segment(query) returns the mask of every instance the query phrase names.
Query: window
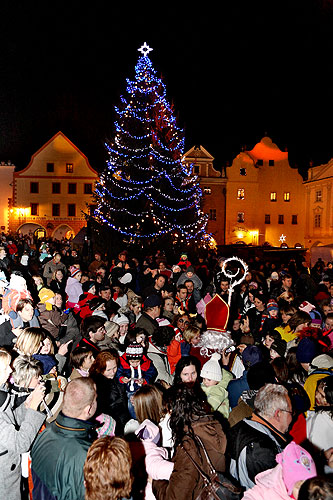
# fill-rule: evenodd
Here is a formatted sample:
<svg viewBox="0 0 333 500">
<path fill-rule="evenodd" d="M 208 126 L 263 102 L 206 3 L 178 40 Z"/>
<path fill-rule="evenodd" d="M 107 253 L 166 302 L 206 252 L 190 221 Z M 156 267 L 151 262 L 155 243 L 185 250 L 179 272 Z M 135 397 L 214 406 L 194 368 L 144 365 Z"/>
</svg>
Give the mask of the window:
<svg viewBox="0 0 333 500">
<path fill-rule="evenodd" d="M 58 204 L 52 204 L 52 216 L 56 217 L 59 216 L 60 216 L 60 204 L 56 203 Z"/>
<path fill-rule="evenodd" d="M 285 202 L 289 202 L 290 200 L 290 192 L 285 192 L 284 195 L 284 200 Z"/>
<path fill-rule="evenodd" d="M 274 160 L 269 160 L 269 166 L 274 166 L 275 163 Z"/>
<path fill-rule="evenodd" d="M 322 200 L 322 192 L 321 190 L 317 190 L 315 194 L 315 201 L 317 202 L 321 202 Z"/>
<path fill-rule="evenodd" d="M 320 228 L 321 226 L 321 214 L 317 214 L 316 216 L 315 214 L 314 221 L 314 227 L 316 228 Z"/>
<path fill-rule="evenodd" d="M 214 221 L 216 221 L 216 209 L 210 209 L 209 214 L 209 220 Z"/>
<path fill-rule="evenodd" d="M 242 176 L 246 176 L 247 175 L 246 168 L 240 168 L 240 175 Z"/>
<path fill-rule="evenodd" d="M 277 200 L 277 193 L 275 192 L 271 192 L 270 195 L 270 201 L 272 202 L 276 202 Z"/>
<path fill-rule="evenodd" d="M 257 166 L 263 166 L 263 159 L 258 159 L 256 163 Z"/>
<path fill-rule="evenodd" d="M 271 222 L 270 214 L 265 214 L 265 224 L 270 224 Z"/>
<path fill-rule="evenodd" d="M 54 183 L 52 183 L 52 194 L 60 194 L 61 192 L 61 184 L 58 182 Z"/>
<path fill-rule="evenodd" d="M 73 173 L 73 164 L 71 163 L 67 163 L 66 166 L 66 173 Z"/>
<path fill-rule="evenodd" d="M 245 189 L 243 188 L 239 188 L 237 191 L 237 199 L 239 200 L 243 200 L 245 197 Z"/>
<path fill-rule="evenodd" d="M 204 187 L 203 190 L 204 194 L 209 194 L 207 195 L 211 194 L 211 188 L 207 187 Z"/>
<path fill-rule="evenodd" d="M 30 182 L 30 193 L 39 193 L 39 183 L 37 182 Z"/>
<path fill-rule="evenodd" d="M 46 166 L 46 171 L 50 173 L 54 172 L 54 163 L 47 163 Z"/>
<path fill-rule="evenodd" d="M 92 184 L 90 183 L 85 183 L 84 186 L 84 194 L 92 194 Z"/>
<path fill-rule="evenodd" d="M 244 223 L 245 221 L 245 216 L 244 212 L 238 212 L 237 215 L 237 222 L 240 223 Z"/>
<path fill-rule="evenodd" d="M 68 194 L 76 194 L 77 190 L 77 184 L 75 183 L 68 183 Z"/>
<path fill-rule="evenodd" d="M 298 216 L 296 215 L 292 215 L 292 225 L 297 225 L 298 223 Z"/>
<path fill-rule="evenodd" d="M 75 217 L 76 215 L 76 205 L 74 204 L 68 204 L 68 216 L 71 217 Z"/>
<path fill-rule="evenodd" d="M 278 215 L 278 224 L 284 224 L 284 215 Z"/>
<path fill-rule="evenodd" d="M 37 203 L 32 203 L 30 204 L 31 210 L 31 216 L 38 216 L 39 214 L 39 204 Z"/>
<path fill-rule="evenodd" d="M 194 170 L 193 168 L 194 174 L 198 175 L 200 172 L 200 166 L 198 165 L 194 165 Z"/>
</svg>

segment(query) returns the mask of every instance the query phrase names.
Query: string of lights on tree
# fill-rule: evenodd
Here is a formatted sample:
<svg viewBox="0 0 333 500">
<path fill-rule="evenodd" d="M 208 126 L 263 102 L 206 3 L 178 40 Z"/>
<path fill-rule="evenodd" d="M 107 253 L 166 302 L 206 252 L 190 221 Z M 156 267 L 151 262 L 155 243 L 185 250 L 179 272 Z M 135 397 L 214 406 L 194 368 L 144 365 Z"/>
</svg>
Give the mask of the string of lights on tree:
<svg viewBox="0 0 333 500">
<path fill-rule="evenodd" d="M 201 242 L 207 238 L 206 232 L 207 218 L 200 208 L 202 195 L 197 176 L 193 175 L 192 168 L 184 163 L 184 131 L 177 126 L 172 105 L 166 99 L 166 87 L 155 71 L 148 55 L 152 49 L 145 43 L 139 50 L 141 54 L 135 67 L 135 78 L 131 80 L 127 79 L 126 94 L 121 97 L 119 106 L 115 107 L 116 117 L 114 125 L 115 134 L 114 139 L 105 144 L 109 155 L 107 167 L 100 177 L 100 182 L 96 189 L 95 196 L 97 206 L 94 216 L 98 222 L 105 224 L 131 241 L 170 235 L 174 241 L 184 242 L 193 241 Z"/>
</svg>

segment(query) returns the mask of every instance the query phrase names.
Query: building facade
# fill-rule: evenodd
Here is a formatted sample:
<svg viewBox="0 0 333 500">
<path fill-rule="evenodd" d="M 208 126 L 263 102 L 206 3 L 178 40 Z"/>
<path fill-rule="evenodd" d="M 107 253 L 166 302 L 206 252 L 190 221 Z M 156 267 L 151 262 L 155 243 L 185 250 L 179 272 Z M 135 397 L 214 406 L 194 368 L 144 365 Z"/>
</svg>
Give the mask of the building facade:
<svg viewBox="0 0 333 500">
<path fill-rule="evenodd" d="M 0 183 L 1 187 L 0 210 L 0 228 L 1 232 L 9 232 L 9 222 L 10 208 L 12 203 L 13 183 L 13 178 L 15 166 L 9 162 L 1 162 L 0 167 Z"/>
<path fill-rule="evenodd" d="M 310 247 L 314 246 L 332 244 L 333 242 L 333 202 L 332 198 L 333 178 L 333 158 L 326 164 L 309 168 L 307 181 L 304 182 L 305 192 L 306 221 L 305 228 L 305 238 L 306 244 Z"/>
<path fill-rule="evenodd" d="M 284 243 L 291 247 L 299 244 L 304 246 L 305 211 L 303 179 L 296 169 L 291 168 L 288 162 L 288 153 L 280 150 L 269 137 L 265 137 L 249 151 L 242 151 L 234 160 L 232 164 L 227 170 L 225 236 L 226 244 L 243 243 L 255 245 L 261 245 L 265 243 L 277 247 Z"/>
<path fill-rule="evenodd" d="M 87 212 L 87 205 L 93 204 L 92 195 L 98 176 L 97 172 L 91 167 L 87 158 L 62 132 L 58 132 L 32 156 L 31 160 L 27 167 L 13 175 L 13 190 L 12 203 L 10 209 L 9 228 L 11 232 L 20 232 L 24 234 L 43 233 L 48 237 L 58 239 L 74 237 L 86 223 L 83 212 Z"/>
<path fill-rule="evenodd" d="M 218 245 L 225 244 L 225 235 L 226 193 L 226 178 L 223 169 L 222 172 L 215 169 L 213 165 L 214 159 L 203 146 L 193 146 L 184 156 L 185 164 L 193 164 L 193 175 L 198 176 L 199 182 L 203 195 L 203 204 L 202 209 L 208 216 L 207 232 L 211 234 Z"/>
</svg>

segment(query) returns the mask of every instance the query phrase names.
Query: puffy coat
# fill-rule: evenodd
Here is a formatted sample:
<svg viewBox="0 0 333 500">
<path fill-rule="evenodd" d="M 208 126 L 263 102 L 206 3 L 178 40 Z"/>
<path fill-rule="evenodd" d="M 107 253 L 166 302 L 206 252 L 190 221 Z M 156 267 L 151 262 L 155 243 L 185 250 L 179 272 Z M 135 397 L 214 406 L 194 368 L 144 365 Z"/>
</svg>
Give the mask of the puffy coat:
<svg viewBox="0 0 333 500">
<path fill-rule="evenodd" d="M 157 500 L 186 500 L 195 499 L 205 486 L 199 473 L 182 447 L 178 446 L 173 460 L 174 464 L 174 468 L 169 480 L 153 480 L 153 492 Z M 225 472 L 225 460 L 226 438 L 220 423 L 211 416 L 206 416 L 193 424 L 194 433 L 200 437 L 214 466 L 217 471 L 221 472 Z M 185 436 L 182 442 L 183 446 L 195 461 L 208 473 L 208 470 L 205 459 L 200 454 L 193 440 L 189 436 Z"/>
<path fill-rule="evenodd" d="M 120 358 L 120 363 L 117 372 L 116 376 L 120 383 L 124 383 L 122 378 L 126 377 L 130 379 L 132 376 L 138 379 L 143 378 L 146 384 L 153 383 L 157 375 L 157 371 L 152 361 L 143 354 L 140 365 L 141 377 L 139 375 L 139 370 L 130 366 L 125 353 Z M 134 391 L 138 390 L 140 386 L 135 382 L 131 383 L 131 381 L 127 383 L 127 391 Z"/>
</svg>

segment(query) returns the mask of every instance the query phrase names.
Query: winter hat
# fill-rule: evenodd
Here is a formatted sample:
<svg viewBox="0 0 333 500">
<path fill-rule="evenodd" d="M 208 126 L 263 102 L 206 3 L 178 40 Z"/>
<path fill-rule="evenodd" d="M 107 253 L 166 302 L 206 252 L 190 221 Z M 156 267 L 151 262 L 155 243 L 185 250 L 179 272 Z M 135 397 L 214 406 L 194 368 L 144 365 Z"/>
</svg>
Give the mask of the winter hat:
<svg viewBox="0 0 333 500">
<path fill-rule="evenodd" d="M 89 292 L 92 287 L 95 286 L 95 282 L 90 280 L 87 281 L 86 281 L 82 284 L 82 288 L 84 292 Z"/>
<path fill-rule="evenodd" d="M 50 311 L 51 309 L 52 311 L 52 304 L 48 301 L 51 299 L 55 296 L 55 294 L 51 289 L 45 288 L 41 288 L 41 289 L 39 292 L 39 297 L 41 302 L 46 305 L 46 310 Z"/>
<path fill-rule="evenodd" d="M 303 448 L 293 441 L 282 451 L 283 452 L 276 456 L 277 463 L 281 465 L 283 479 L 288 495 L 291 496 L 294 485 L 297 481 L 304 480 L 317 476 L 316 466 L 310 454 Z"/>
<path fill-rule="evenodd" d="M 271 344 L 271 348 L 279 354 L 279 356 L 284 357 L 286 352 L 287 344 L 285 340 L 281 339 L 277 339 Z"/>
<path fill-rule="evenodd" d="M 146 298 L 143 305 L 144 305 L 144 308 L 152 308 L 156 306 L 161 306 L 162 301 L 160 297 L 161 296 L 154 294 L 156 295 L 151 295 Z"/>
<path fill-rule="evenodd" d="M 104 325 L 104 326 L 106 330 L 106 335 L 110 338 L 112 338 L 114 334 L 118 332 L 119 330 L 119 324 L 113 321 L 106 321 Z"/>
<path fill-rule="evenodd" d="M 222 380 L 222 371 L 220 366 L 219 361 L 221 358 L 220 354 L 216 353 L 213 353 L 209 361 L 206 362 L 203 366 L 201 370 L 200 377 L 205 378 L 219 382 Z"/>
<path fill-rule="evenodd" d="M 117 314 L 113 319 L 114 322 L 118 325 L 127 324 L 129 323 L 129 319 L 123 314 Z"/>
<path fill-rule="evenodd" d="M 266 308 L 268 312 L 274 310 L 279 311 L 279 309 L 278 305 L 275 301 L 271 299 L 271 300 L 268 301 Z"/>
<path fill-rule="evenodd" d="M 141 359 L 143 355 L 143 347 L 139 344 L 135 342 L 134 342 L 130 344 L 129 344 L 126 349 L 126 356 L 127 360 L 134 359 Z"/>
<path fill-rule="evenodd" d="M 306 338 L 301 339 L 297 347 L 296 356 L 297 360 L 301 363 L 311 363 L 314 358 L 318 355 L 319 351 L 318 345 L 315 341 L 308 337 L 304 337 Z"/>
<path fill-rule="evenodd" d="M 96 420 L 100 423 L 100 426 L 96 427 L 96 431 L 98 436 L 98 438 L 105 436 L 115 436 L 116 421 L 110 416 L 104 413 L 99 414 L 95 419 Z"/>
<path fill-rule="evenodd" d="M 309 373 L 310 373 L 316 369 L 328 369 L 333 368 L 333 359 L 331 355 L 327 354 L 321 354 L 312 359 Z"/>
<path fill-rule="evenodd" d="M 246 370 L 251 366 L 252 366 L 258 362 L 262 361 L 262 355 L 261 351 L 257 346 L 253 345 L 248 345 L 244 350 L 242 354 L 242 360 Z"/>
<path fill-rule="evenodd" d="M 80 269 L 76 268 L 75 268 L 71 270 L 71 277 L 75 277 L 77 274 L 82 272 Z"/>
<path fill-rule="evenodd" d="M 36 354 L 32 356 L 34 357 L 33 358 L 37 360 L 42 364 L 43 368 L 43 375 L 45 375 L 49 373 L 54 366 L 58 366 L 57 365 L 56 359 L 51 356 L 42 354 Z"/>
<path fill-rule="evenodd" d="M 278 280 L 279 278 L 279 277 L 278 273 L 274 271 L 274 272 L 271 273 L 271 279 L 274 280 Z"/>
</svg>

